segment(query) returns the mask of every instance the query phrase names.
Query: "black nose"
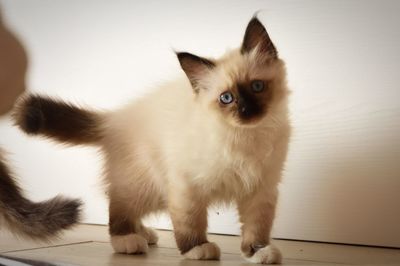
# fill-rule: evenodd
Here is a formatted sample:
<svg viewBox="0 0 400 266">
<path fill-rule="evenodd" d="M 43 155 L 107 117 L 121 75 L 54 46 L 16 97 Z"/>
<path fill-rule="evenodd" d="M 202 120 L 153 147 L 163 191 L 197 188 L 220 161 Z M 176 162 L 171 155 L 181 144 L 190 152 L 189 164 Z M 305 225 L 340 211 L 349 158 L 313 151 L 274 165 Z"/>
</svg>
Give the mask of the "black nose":
<svg viewBox="0 0 400 266">
<path fill-rule="evenodd" d="M 242 115 L 249 115 L 249 108 L 246 103 L 242 102 L 241 104 L 239 100 L 238 109 L 239 113 Z"/>
</svg>

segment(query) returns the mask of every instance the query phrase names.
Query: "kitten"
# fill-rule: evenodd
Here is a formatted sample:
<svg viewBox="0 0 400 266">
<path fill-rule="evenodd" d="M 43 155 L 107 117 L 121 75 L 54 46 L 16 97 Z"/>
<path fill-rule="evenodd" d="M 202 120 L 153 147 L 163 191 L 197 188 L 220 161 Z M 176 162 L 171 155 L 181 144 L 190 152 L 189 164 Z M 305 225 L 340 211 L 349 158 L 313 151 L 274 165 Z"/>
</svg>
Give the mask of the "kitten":
<svg viewBox="0 0 400 266">
<path fill-rule="evenodd" d="M 282 170 L 286 156 L 290 130 L 287 107 L 288 90 L 286 86 L 284 62 L 279 58 L 276 49 L 263 25 L 255 16 L 248 24 L 241 48 L 229 52 L 219 59 L 208 59 L 184 52 L 178 52 L 177 57 L 186 76 L 166 84 L 138 100 L 118 110 L 110 112 L 95 112 L 54 99 L 35 95 L 25 96 L 19 101 L 14 116 L 17 125 L 28 134 L 42 135 L 64 143 L 99 145 L 105 156 L 105 180 L 108 185 L 109 205 L 109 229 L 113 249 L 119 253 L 146 253 L 149 245 L 158 242 L 154 231 L 142 224 L 143 217 L 160 210 L 168 210 L 172 220 L 177 246 L 185 257 L 191 259 L 220 259 L 220 248 L 214 243 L 208 242 L 206 233 L 207 225 L 207 207 L 211 204 L 221 202 L 237 202 L 242 228 L 242 240 L 241 249 L 244 257 L 255 263 L 278 263 L 282 260 L 279 250 L 270 243 L 270 233 L 275 213 L 278 193 L 277 186 L 281 178 Z"/>
<path fill-rule="evenodd" d="M 36 203 L 29 200 L 22 195 L 22 192 L 10 171 L 0 149 L 0 227 L 3 226 L 12 232 L 17 235 L 35 240 L 48 241 L 58 237 L 62 230 L 70 228 L 79 221 L 81 201 L 77 200 L 69 199 L 58 196 L 46 201 Z"/>
</svg>

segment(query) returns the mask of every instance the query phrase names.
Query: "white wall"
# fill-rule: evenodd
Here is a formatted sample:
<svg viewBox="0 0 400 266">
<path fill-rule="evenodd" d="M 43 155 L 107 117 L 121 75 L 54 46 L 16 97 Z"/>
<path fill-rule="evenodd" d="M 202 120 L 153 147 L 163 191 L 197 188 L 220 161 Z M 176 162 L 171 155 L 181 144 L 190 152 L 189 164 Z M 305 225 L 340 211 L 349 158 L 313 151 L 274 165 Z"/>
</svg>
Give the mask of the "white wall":
<svg viewBox="0 0 400 266">
<path fill-rule="evenodd" d="M 30 61 L 28 84 L 32 91 L 60 96 L 65 99 L 101 108 L 113 108 L 142 93 L 158 83 L 173 77 L 180 69 L 171 49 L 184 50 L 206 56 L 219 56 L 229 47 L 239 46 L 247 23 L 256 10 L 261 10 L 259 17 L 266 25 L 282 56 L 287 62 L 290 85 L 292 89 L 291 106 L 294 132 L 284 180 L 281 189 L 281 200 L 274 232 L 275 237 L 400 247 L 400 163 L 400 115 L 399 96 L 400 42 L 399 19 L 400 1 L 172 1 L 43 1 L 4 0 L 0 2 L 4 17 L 21 38 L 29 51 Z M 107 223 L 107 204 L 101 188 L 101 159 L 93 149 L 71 147 L 67 148 L 45 141 L 23 136 L 4 118 L 0 123 L 0 144 L 10 152 L 9 157 L 30 197 L 39 200 L 60 193 L 83 198 L 85 202 L 85 221 L 91 223 Z M 210 232 L 238 233 L 234 210 L 211 211 Z M 163 218 L 158 227 L 169 226 Z"/>
</svg>

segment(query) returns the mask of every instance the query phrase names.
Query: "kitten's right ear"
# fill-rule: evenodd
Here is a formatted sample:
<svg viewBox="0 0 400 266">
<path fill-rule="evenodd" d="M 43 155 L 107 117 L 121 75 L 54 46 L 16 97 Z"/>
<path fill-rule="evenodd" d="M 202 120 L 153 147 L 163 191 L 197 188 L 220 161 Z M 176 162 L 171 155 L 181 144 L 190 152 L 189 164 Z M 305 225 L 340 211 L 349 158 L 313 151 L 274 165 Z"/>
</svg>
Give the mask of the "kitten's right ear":
<svg viewBox="0 0 400 266">
<path fill-rule="evenodd" d="M 247 27 L 241 49 L 242 54 L 249 52 L 257 47 L 259 52 L 262 53 L 268 54 L 274 58 L 278 58 L 278 53 L 265 28 L 256 16 L 252 18 Z"/>
<path fill-rule="evenodd" d="M 198 82 L 201 77 L 211 69 L 215 68 L 215 63 L 212 61 L 189 53 L 183 52 L 176 52 L 177 56 L 181 66 L 184 71 L 189 79 L 191 83 L 194 90 L 198 92 Z"/>
</svg>

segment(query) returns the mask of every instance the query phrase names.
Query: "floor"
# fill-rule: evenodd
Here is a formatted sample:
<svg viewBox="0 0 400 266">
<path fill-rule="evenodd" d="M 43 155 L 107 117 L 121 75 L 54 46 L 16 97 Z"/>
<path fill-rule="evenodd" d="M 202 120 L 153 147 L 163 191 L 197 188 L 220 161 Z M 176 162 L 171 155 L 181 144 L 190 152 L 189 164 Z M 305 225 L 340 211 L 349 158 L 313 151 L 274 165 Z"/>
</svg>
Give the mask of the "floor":
<svg viewBox="0 0 400 266">
<path fill-rule="evenodd" d="M 187 266 L 208 265 L 212 266 L 237 265 L 252 265 L 244 261 L 239 255 L 240 238 L 235 236 L 210 235 L 211 240 L 218 243 L 222 251 L 221 261 L 193 261 L 185 260 L 180 256 L 175 244 L 172 233 L 168 231 L 158 231 L 160 239 L 157 247 L 152 247 L 147 255 L 132 255 L 114 254 L 109 242 L 106 226 L 83 224 L 68 232 L 59 240 L 52 243 L 37 243 L 20 240 L 5 232 L 0 232 L 0 255 L 40 260 L 51 262 L 57 265 L 86 265 L 90 266 L 115 265 L 172 265 Z M 400 249 L 391 249 L 317 243 L 282 240 L 275 240 L 275 244 L 279 246 L 284 256 L 283 265 L 400 265 Z"/>
</svg>

